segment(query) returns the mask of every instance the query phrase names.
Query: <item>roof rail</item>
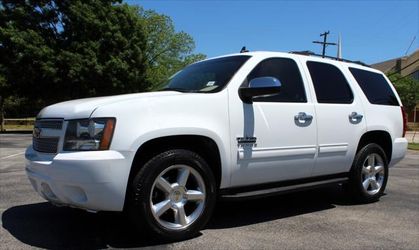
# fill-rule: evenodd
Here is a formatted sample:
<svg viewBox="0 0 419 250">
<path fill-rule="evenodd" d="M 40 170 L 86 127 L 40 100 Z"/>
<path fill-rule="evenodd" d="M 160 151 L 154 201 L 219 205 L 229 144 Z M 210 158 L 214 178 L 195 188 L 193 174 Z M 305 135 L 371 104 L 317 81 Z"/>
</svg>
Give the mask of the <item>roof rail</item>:
<svg viewBox="0 0 419 250">
<path fill-rule="evenodd" d="M 307 50 L 308 51 L 291 51 L 288 53 L 295 54 L 309 56 L 314 56 L 331 59 L 334 60 L 345 62 L 358 64 L 364 66 L 369 67 L 371 66 L 361 61 L 354 61 L 340 58 L 329 56 L 323 56 L 319 54 L 317 54 L 311 51 Z"/>
</svg>

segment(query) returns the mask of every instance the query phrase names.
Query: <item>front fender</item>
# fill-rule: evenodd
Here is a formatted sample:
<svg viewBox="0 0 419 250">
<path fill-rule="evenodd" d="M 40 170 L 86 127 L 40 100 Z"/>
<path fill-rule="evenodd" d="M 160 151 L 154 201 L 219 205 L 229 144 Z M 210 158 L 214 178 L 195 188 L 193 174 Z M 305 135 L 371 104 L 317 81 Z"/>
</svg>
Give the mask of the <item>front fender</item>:
<svg viewBox="0 0 419 250">
<path fill-rule="evenodd" d="M 224 142 L 218 133 L 207 129 L 194 127 L 184 127 L 180 128 L 171 128 L 154 130 L 137 137 L 133 142 L 130 147 L 130 151 L 136 151 L 143 145 L 149 141 L 160 138 L 172 136 L 190 135 L 195 136 L 201 136 L 206 137 L 214 141 L 218 148 L 221 162 L 221 179 L 220 188 L 228 186 L 230 181 L 230 168 L 228 168 L 228 162 L 230 161 L 228 152 L 229 144 L 227 145 L 225 144 L 230 142 L 227 140 Z"/>
</svg>

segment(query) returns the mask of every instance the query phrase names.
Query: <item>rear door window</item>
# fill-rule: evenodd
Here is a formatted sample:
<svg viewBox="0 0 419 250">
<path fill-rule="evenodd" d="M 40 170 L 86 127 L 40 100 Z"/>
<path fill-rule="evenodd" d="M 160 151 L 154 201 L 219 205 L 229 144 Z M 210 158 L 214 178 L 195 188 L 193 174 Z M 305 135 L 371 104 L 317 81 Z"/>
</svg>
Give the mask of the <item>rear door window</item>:
<svg viewBox="0 0 419 250">
<path fill-rule="evenodd" d="M 353 94 L 345 77 L 341 71 L 335 66 L 330 64 L 311 61 L 308 61 L 307 64 L 313 83 L 318 103 L 328 103 L 347 104 L 352 103 L 353 99 Z"/>
<path fill-rule="evenodd" d="M 399 103 L 394 93 L 389 84 L 382 74 L 375 73 L 370 71 L 354 68 L 349 68 L 350 71 L 363 91 L 370 103 L 373 104 L 384 105 L 399 106 Z"/>
</svg>

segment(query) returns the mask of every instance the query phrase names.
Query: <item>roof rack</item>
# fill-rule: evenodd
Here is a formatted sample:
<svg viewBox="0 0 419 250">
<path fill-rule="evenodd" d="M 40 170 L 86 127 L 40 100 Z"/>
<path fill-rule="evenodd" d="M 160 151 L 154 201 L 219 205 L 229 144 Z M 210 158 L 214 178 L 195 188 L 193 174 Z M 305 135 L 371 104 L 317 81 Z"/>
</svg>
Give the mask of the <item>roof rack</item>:
<svg viewBox="0 0 419 250">
<path fill-rule="evenodd" d="M 315 52 L 310 51 L 306 50 L 308 51 L 291 51 L 288 53 L 295 54 L 309 56 L 316 56 L 324 58 L 333 59 L 333 60 L 345 62 L 358 64 L 364 66 L 369 67 L 371 66 L 361 61 L 354 61 L 340 58 L 329 56 L 323 56 L 319 54 L 313 53 Z"/>
</svg>

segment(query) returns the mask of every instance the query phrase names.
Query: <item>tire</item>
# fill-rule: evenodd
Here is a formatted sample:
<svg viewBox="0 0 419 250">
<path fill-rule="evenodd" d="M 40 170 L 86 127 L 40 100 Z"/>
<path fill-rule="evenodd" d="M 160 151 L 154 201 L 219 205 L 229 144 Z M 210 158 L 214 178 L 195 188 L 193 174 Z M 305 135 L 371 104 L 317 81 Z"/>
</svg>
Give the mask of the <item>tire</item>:
<svg viewBox="0 0 419 250">
<path fill-rule="evenodd" d="M 376 144 L 372 143 L 365 146 L 357 153 L 353 163 L 350 175 L 350 179 L 348 185 L 348 190 L 356 202 L 367 203 L 377 201 L 384 192 L 388 178 L 388 163 L 386 155 L 382 148 Z"/>
<path fill-rule="evenodd" d="M 207 223 L 212 213 L 216 199 L 216 183 L 212 172 L 205 160 L 192 151 L 180 149 L 166 151 L 154 157 L 145 164 L 137 173 L 131 184 L 131 196 L 128 204 L 131 218 L 138 228 L 143 229 L 160 239 L 171 240 L 181 240 L 190 238 L 196 235 Z"/>
</svg>

